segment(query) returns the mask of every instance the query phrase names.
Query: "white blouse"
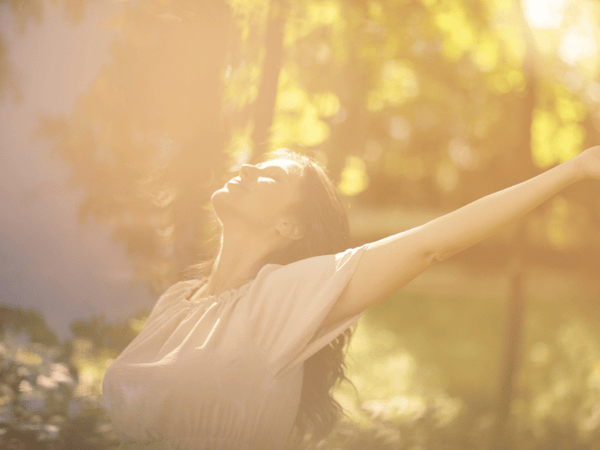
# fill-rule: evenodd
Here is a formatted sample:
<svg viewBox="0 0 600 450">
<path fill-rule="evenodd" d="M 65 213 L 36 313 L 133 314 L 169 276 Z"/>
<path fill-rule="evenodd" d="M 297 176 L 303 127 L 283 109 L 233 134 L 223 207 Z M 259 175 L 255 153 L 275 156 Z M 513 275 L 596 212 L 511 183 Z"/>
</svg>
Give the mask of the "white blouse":
<svg viewBox="0 0 600 450">
<path fill-rule="evenodd" d="M 255 279 L 238 288 L 213 296 L 201 297 L 194 294 L 203 283 L 199 280 L 182 281 L 169 287 L 156 303 L 143 329 L 108 368 L 103 381 L 103 393 L 105 405 L 121 443 L 120 449 L 243 450 L 264 450 L 284 448 L 291 432 L 300 402 L 304 361 L 328 344 L 358 319 L 363 312 L 326 327 L 319 327 L 350 279 L 367 245 L 333 255 L 316 256 L 286 265 L 267 264 L 261 269 Z"/>
</svg>

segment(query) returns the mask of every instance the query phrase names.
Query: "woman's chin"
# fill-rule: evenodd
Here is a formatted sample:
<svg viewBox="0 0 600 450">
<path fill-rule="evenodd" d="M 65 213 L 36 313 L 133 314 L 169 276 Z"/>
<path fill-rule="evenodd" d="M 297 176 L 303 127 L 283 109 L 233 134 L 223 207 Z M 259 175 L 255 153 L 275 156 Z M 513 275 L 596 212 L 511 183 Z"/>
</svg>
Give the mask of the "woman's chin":
<svg viewBox="0 0 600 450">
<path fill-rule="evenodd" d="M 223 187 L 212 194 L 211 199 L 211 203 L 216 214 L 219 216 L 223 214 L 227 214 L 227 211 L 234 209 L 234 204 L 231 193 L 228 191 L 227 187 Z"/>
<path fill-rule="evenodd" d="M 227 202 L 229 197 L 231 197 L 231 193 L 226 185 L 223 187 L 215 191 L 211 196 L 211 202 L 218 202 L 223 201 Z"/>
</svg>

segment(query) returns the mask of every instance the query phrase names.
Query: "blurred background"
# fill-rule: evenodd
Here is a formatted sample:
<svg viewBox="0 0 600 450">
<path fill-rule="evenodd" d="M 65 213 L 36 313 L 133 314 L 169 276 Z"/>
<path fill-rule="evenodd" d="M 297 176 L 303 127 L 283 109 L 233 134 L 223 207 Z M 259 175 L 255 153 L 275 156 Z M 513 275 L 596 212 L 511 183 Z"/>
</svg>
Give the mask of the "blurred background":
<svg viewBox="0 0 600 450">
<path fill-rule="evenodd" d="M 284 146 L 313 156 L 327 168 L 348 205 L 356 245 L 414 227 L 483 196 L 530 178 L 600 142 L 600 5 L 594 0 L 112 0 L 1 0 L 0 13 L 0 448 L 105 449 L 119 445 L 102 405 L 101 382 L 105 369 L 140 330 L 154 301 L 166 287 L 185 276 L 184 269 L 212 255 L 215 225 L 208 198 L 243 163 L 260 161 L 268 151 Z M 319 449 L 600 449 L 600 197 L 597 182 L 583 181 L 569 187 L 505 230 L 425 272 L 361 318 L 349 348 L 347 374 L 357 389 L 344 382 L 335 394 L 349 413 Z"/>
</svg>

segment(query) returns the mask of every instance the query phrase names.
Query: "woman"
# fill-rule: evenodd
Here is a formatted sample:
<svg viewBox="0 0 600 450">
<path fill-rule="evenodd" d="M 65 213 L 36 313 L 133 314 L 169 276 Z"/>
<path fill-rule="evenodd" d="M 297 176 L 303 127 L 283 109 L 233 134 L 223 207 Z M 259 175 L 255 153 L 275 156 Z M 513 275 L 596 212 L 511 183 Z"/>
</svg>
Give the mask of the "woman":
<svg viewBox="0 0 600 450">
<path fill-rule="evenodd" d="M 184 281 L 171 286 L 157 301 L 142 331 L 107 370 L 103 384 L 105 402 L 124 449 L 264 450 L 284 448 L 309 430 L 314 440 L 330 431 L 340 410 L 328 391 L 343 375 L 342 348 L 349 333 L 348 328 L 364 311 L 389 296 L 434 263 L 443 260 L 472 245 L 531 210 L 568 185 L 583 178 L 600 178 L 600 147 L 592 147 L 576 157 L 529 180 L 487 196 L 418 227 L 357 248 L 348 249 L 348 221 L 332 183 L 311 159 L 287 152 L 276 154 L 276 158 L 255 166 L 243 165 L 238 175 L 213 194 L 212 203 L 222 228 L 220 249 L 209 274 L 201 280 Z"/>
</svg>

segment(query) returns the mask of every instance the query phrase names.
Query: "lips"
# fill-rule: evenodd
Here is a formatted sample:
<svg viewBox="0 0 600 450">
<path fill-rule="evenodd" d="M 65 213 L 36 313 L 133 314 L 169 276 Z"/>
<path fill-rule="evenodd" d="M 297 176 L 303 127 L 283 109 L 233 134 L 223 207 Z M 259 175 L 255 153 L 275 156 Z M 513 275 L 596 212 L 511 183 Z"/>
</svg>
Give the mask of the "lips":
<svg viewBox="0 0 600 450">
<path fill-rule="evenodd" d="M 236 177 L 228 182 L 227 181 L 227 185 L 233 185 L 239 187 L 244 190 L 248 192 L 249 192 L 249 187 L 245 184 L 247 183 L 242 182 L 241 179 L 240 179 Z"/>
</svg>

